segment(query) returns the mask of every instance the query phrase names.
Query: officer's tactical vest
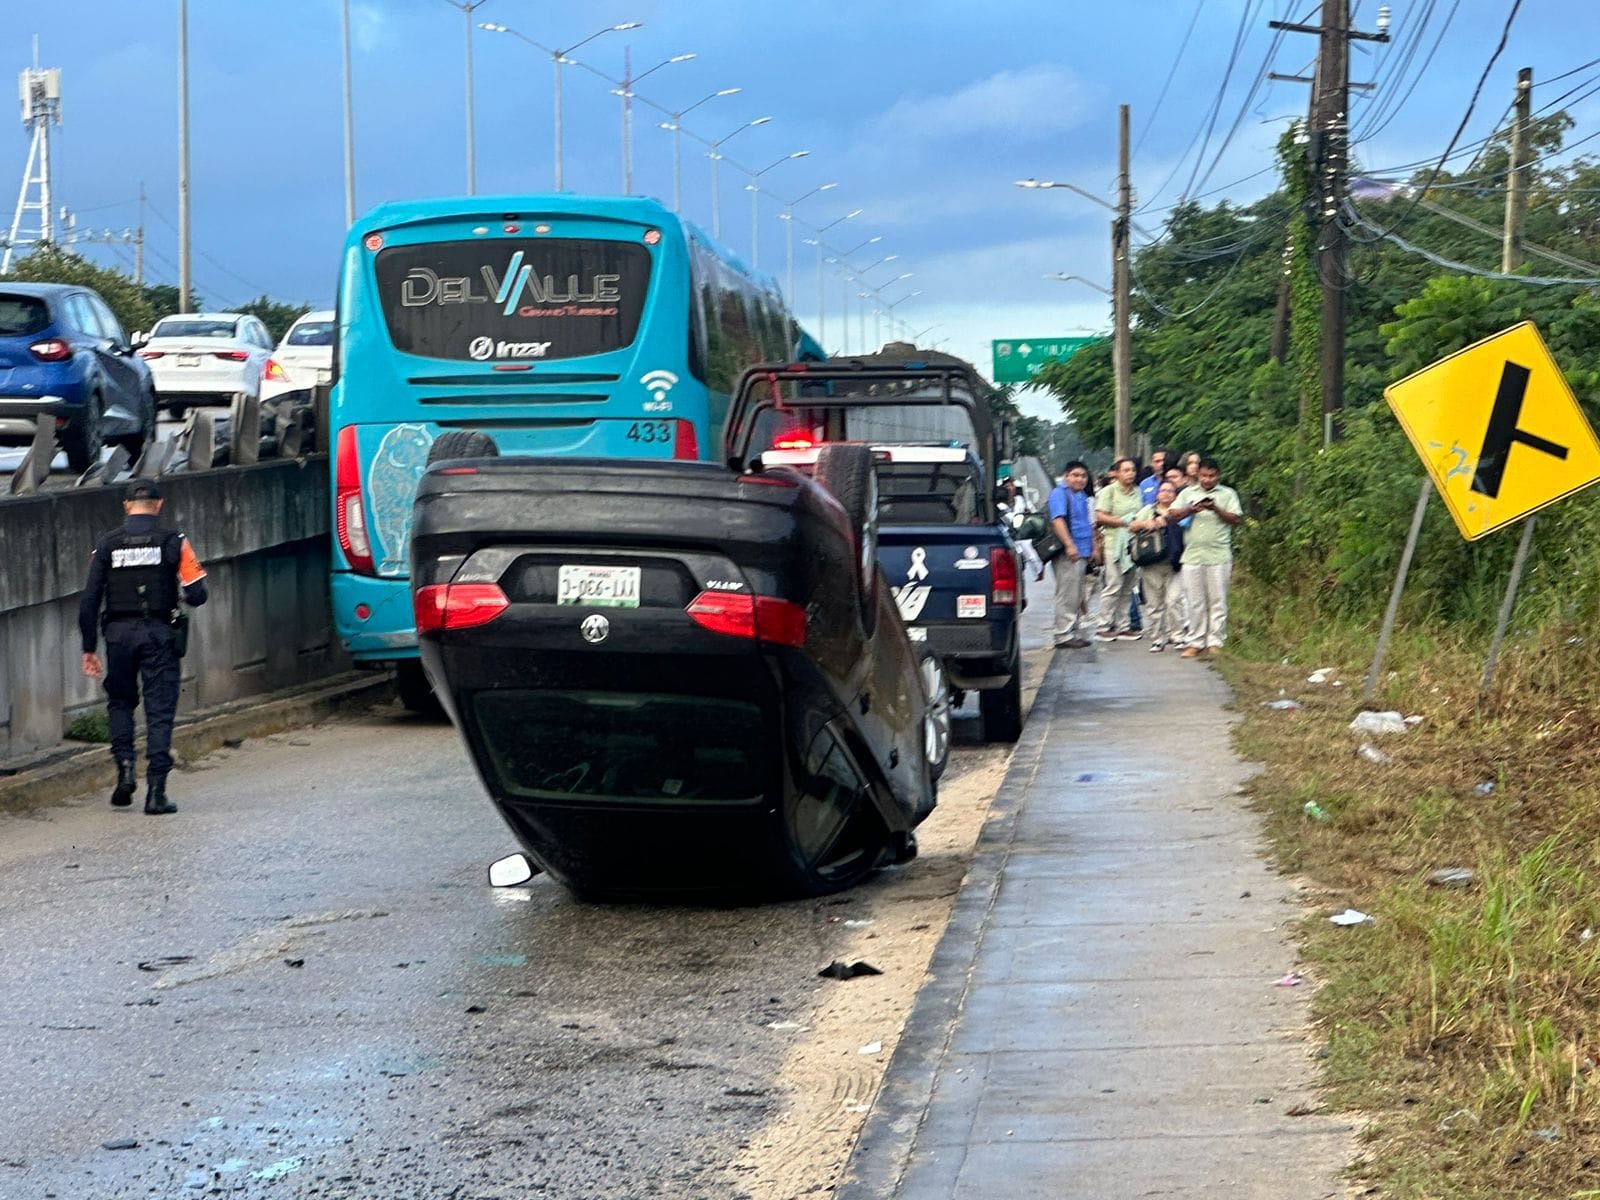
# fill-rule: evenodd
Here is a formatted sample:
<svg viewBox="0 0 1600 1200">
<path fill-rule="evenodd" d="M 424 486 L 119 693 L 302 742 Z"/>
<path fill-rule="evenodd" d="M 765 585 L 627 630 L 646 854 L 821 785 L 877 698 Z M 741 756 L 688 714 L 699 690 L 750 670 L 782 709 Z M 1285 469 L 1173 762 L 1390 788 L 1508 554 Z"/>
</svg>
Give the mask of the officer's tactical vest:
<svg viewBox="0 0 1600 1200">
<path fill-rule="evenodd" d="M 146 534 L 133 534 L 123 530 L 115 531 L 102 540 L 99 551 L 107 556 L 108 582 L 105 605 L 105 619 L 150 618 L 169 622 L 179 608 L 180 595 L 178 575 L 181 535 L 177 530 L 158 528 Z"/>
</svg>

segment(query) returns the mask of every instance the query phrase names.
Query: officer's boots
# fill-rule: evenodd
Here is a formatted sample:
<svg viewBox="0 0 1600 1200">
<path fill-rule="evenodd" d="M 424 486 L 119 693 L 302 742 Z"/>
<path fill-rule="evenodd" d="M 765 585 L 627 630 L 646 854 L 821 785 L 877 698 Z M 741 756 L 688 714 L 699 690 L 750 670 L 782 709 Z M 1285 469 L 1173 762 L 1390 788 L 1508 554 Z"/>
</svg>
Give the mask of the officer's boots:
<svg viewBox="0 0 1600 1200">
<path fill-rule="evenodd" d="M 170 814 L 177 812 L 177 806 L 167 799 L 165 790 L 166 780 L 164 776 L 151 776 L 147 782 L 147 790 L 144 807 L 144 813 L 152 815 Z"/>
<path fill-rule="evenodd" d="M 130 807 L 137 785 L 136 764 L 132 761 L 118 761 L 118 779 L 110 800 L 111 805 L 117 807 Z"/>
</svg>

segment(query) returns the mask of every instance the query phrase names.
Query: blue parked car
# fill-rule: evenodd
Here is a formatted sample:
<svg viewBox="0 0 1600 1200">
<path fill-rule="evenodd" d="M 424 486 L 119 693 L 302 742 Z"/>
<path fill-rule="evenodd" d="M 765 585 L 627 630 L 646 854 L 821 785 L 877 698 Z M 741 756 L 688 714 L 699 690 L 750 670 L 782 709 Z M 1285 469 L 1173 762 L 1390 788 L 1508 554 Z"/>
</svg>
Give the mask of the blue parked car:
<svg viewBox="0 0 1600 1200">
<path fill-rule="evenodd" d="M 149 367 L 139 358 L 115 315 L 96 292 L 79 286 L 0 281 L 0 445 L 26 444 L 32 440 L 38 417 L 55 417 L 57 440 L 74 472 L 82 472 L 98 460 L 104 444 L 124 445 L 135 459 L 154 435 L 156 420 L 155 396 Z"/>
</svg>

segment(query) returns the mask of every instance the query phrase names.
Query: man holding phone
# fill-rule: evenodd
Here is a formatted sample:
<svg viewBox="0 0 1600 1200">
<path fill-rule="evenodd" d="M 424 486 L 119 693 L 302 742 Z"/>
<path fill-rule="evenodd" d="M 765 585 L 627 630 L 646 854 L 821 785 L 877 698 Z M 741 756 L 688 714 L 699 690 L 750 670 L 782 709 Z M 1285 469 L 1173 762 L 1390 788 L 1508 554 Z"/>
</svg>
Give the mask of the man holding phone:
<svg viewBox="0 0 1600 1200">
<path fill-rule="evenodd" d="M 1181 657 L 1198 658 L 1222 647 L 1226 640 L 1228 592 L 1232 565 L 1231 537 L 1233 529 L 1242 519 L 1242 508 L 1236 491 L 1219 483 L 1221 473 L 1215 460 L 1202 457 L 1198 470 L 1198 484 L 1185 487 L 1167 516 L 1172 521 L 1192 517 L 1185 536 L 1181 576 L 1189 618 L 1190 640 Z"/>
</svg>

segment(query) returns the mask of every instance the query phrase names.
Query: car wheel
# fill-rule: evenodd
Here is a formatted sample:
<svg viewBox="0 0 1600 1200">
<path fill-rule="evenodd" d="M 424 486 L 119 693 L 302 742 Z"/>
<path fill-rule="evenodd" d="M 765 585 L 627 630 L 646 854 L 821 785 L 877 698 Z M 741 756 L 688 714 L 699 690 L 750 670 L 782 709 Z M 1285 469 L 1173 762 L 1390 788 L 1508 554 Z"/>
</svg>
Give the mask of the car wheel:
<svg viewBox="0 0 1600 1200">
<path fill-rule="evenodd" d="M 870 637 L 875 628 L 877 607 L 878 490 L 875 466 L 869 446 L 830 443 L 822 448 L 817 460 L 814 476 L 835 498 L 844 509 L 855 538 L 855 569 L 860 612 L 864 632 Z"/>
<path fill-rule="evenodd" d="M 923 649 L 918 668 L 926 703 L 924 723 L 924 747 L 928 765 L 930 782 L 937 782 L 942 776 L 947 765 L 952 733 L 952 711 L 951 692 L 942 663 L 933 652 Z"/>
<path fill-rule="evenodd" d="M 434 692 L 420 661 L 412 659 L 399 662 L 396 667 L 396 684 L 401 703 L 408 711 L 427 716 L 443 716 L 443 708 Z"/>
<path fill-rule="evenodd" d="M 87 397 L 83 411 L 77 420 L 68 424 L 60 433 L 60 443 L 67 456 L 69 467 L 73 472 L 81 474 L 98 461 L 103 445 L 100 430 L 100 422 L 104 403 L 98 393 L 92 391 Z"/>
<path fill-rule="evenodd" d="M 487 458 L 498 457 L 499 451 L 497 443 L 488 435 L 474 430 L 455 430 L 444 433 L 434 440 L 426 460 L 427 466 L 431 467 L 438 462 L 455 459 Z"/>
<path fill-rule="evenodd" d="M 985 741 L 1014 744 L 1019 738 L 1023 727 L 1022 699 L 1021 660 L 1018 652 L 1010 665 L 1010 679 L 1003 687 L 979 692 L 979 703 Z"/>
</svg>

